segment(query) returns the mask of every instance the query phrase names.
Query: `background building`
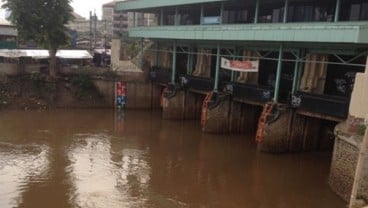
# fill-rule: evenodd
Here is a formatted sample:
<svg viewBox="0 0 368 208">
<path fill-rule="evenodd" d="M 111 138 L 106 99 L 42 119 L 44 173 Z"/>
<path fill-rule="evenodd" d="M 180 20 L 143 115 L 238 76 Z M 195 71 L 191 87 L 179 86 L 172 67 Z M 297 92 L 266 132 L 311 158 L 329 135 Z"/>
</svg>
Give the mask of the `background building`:
<svg viewBox="0 0 368 208">
<path fill-rule="evenodd" d="M 17 46 L 17 37 L 18 35 L 16 27 L 9 22 L 5 20 L 0 19 L 0 49 L 15 49 Z"/>
<path fill-rule="evenodd" d="M 117 11 L 116 8 L 117 4 L 116 0 L 111 2 L 107 3 L 102 6 L 102 21 L 104 22 L 105 26 L 105 30 L 108 37 L 119 36 L 124 32 L 127 32 L 128 24 L 128 13 L 123 11 Z"/>
</svg>

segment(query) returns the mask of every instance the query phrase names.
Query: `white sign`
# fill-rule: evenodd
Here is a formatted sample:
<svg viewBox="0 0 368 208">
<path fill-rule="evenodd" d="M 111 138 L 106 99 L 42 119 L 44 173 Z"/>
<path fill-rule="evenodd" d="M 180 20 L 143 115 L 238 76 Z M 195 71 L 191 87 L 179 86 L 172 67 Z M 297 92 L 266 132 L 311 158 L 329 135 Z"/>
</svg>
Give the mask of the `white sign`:
<svg viewBox="0 0 368 208">
<path fill-rule="evenodd" d="M 259 60 L 255 61 L 246 61 L 230 60 L 223 58 L 221 58 L 221 68 L 222 68 L 234 71 L 245 72 L 258 72 L 259 66 Z"/>
</svg>

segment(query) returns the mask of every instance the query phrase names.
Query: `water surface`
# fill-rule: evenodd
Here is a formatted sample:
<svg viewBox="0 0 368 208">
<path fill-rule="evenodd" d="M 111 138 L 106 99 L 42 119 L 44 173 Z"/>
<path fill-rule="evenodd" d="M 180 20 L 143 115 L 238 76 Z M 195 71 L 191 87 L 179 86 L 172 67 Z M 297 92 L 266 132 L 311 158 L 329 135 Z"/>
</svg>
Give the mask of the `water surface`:
<svg viewBox="0 0 368 208">
<path fill-rule="evenodd" d="M 312 208 L 324 207 L 343 208 L 346 204 L 330 190 L 327 183 L 331 152 L 275 155 L 257 152 L 252 136 L 242 135 L 214 135 L 201 133 L 199 121 L 162 121 L 160 112 L 138 111 L 117 112 L 110 110 L 55 110 L 43 112 L 0 111 L 0 208 L 20 207 L 41 208 L 59 207 L 64 208 L 118 208 L 152 207 L 156 208 L 189 207 L 210 208 L 215 207 L 234 208 L 238 207 L 257 208 Z"/>
</svg>

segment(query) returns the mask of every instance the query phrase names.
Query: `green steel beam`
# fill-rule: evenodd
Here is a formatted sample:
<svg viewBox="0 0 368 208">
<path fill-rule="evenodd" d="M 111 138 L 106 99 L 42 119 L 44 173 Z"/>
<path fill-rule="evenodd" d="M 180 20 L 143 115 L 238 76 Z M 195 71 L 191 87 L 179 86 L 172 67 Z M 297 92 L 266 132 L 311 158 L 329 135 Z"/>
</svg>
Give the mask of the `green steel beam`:
<svg viewBox="0 0 368 208">
<path fill-rule="evenodd" d="M 300 88 L 301 81 L 304 65 L 305 64 L 301 62 L 299 65 L 299 67 L 297 77 L 296 91 L 298 91 Z M 302 49 L 300 53 L 300 57 L 305 58 L 303 57 L 307 54 L 306 53 L 305 49 Z"/>
<path fill-rule="evenodd" d="M 128 11 L 141 10 L 155 8 L 163 7 L 176 6 L 186 5 L 195 4 L 212 3 L 216 2 L 220 2 L 231 1 L 229 0 L 200 0 L 202 1 L 194 0 L 174 0 L 176 1 L 170 0 L 136 0 L 132 1 L 123 1 L 117 2 L 117 5 L 116 10 L 119 11 Z"/>
<path fill-rule="evenodd" d="M 144 40 L 142 37 L 141 42 L 141 55 L 140 59 L 141 57 L 140 62 L 141 68 L 143 68 L 144 64 Z"/>
<path fill-rule="evenodd" d="M 250 25 L 245 24 L 241 25 L 215 25 L 173 26 L 142 27 L 130 28 L 129 33 L 130 37 L 143 38 L 147 38 L 193 40 L 201 40 L 218 41 L 222 40 L 227 41 L 265 41 L 288 42 L 306 42 L 341 43 L 368 43 L 368 21 L 363 21 L 361 22 L 349 22 L 327 23 L 291 23 L 285 24 L 281 23 L 275 24 L 254 24 Z"/>
<path fill-rule="evenodd" d="M 236 72 L 232 70 L 231 73 L 231 82 L 234 82 L 236 78 Z M 235 57 L 239 55 L 239 51 L 237 48 L 234 50 L 233 57 L 232 59 L 234 60 L 237 58 Z"/>
<path fill-rule="evenodd" d="M 191 64 L 191 60 L 192 52 L 191 54 L 192 48 L 190 47 L 188 48 L 187 63 L 187 75 L 188 75 L 192 74 L 190 72 L 192 67 Z"/>
<path fill-rule="evenodd" d="M 299 69 L 300 69 L 299 65 L 302 64 L 299 59 L 300 57 L 301 52 L 299 50 L 296 55 L 297 56 L 297 60 L 295 61 L 294 72 L 293 80 L 292 89 L 292 95 L 294 95 L 297 90 L 297 85 L 299 81 L 298 80 Z"/>
<path fill-rule="evenodd" d="M 283 48 L 283 45 L 280 45 L 279 52 L 278 62 L 277 67 L 277 72 L 276 76 L 274 92 L 274 96 L 273 101 L 276 103 L 278 103 L 279 97 L 279 93 L 281 77 L 282 67 Z"/>
<path fill-rule="evenodd" d="M 164 24 L 164 8 L 161 8 L 160 13 L 160 25 L 163 26 Z"/>
<path fill-rule="evenodd" d="M 173 84 L 175 83 L 176 69 L 176 54 L 177 56 L 176 51 L 177 53 L 176 48 L 176 41 L 174 41 L 173 44 L 173 52 L 172 57 L 173 61 L 172 62 L 172 72 L 171 83 Z"/>
<path fill-rule="evenodd" d="M 155 66 L 159 67 L 160 65 L 160 53 L 159 48 L 160 50 L 160 45 L 159 41 L 156 41 L 156 50 L 155 54 L 156 52 Z"/>
<path fill-rule="evenodd" d="M 258 23 L 259 9 L 260 0 L 256 0 L 256 5 L 255 9 L 254 22 L 255 24 Z"/>
<path fill-rule="evenodd" d="M 201 5 L 200 8 L 200 24 L 202 25 L 203 24 L 204 12 L 204 5 Z"/>
<path fill-rule="evenodd" d="M 175 7 L 175 12 L 174 21 L 174 25 L 177 25 L 175 26 L 179 25 L 178 11 L 178 7 Z"/>
<path fill-rule="evenodd" d="M 136 27 L 136 14 L 137 13 L 133 12 L 133 27 Z"/>
<path fill-rule="evenodd" d="M 335 11 L 334 22 L 338 22 L 339 21 L 340 9 L 341 5 L 341 1 L 340 0 L 336 0 L 336 6 Z"/>
<path fill-rule="evenodd" d="M 216 68 L 215 77 L 214 88 L 214 92 L 218 92 L 219 78 L 220 62 L 220 45 L 218 42 L 217 47 L 216 62 Z"/>
<path fill-rule="evenodd" d="M 288 12 L 289 4 L 289 0 L 285 0 L 284 9 L 283 19 L 283 23 L 286 23 L 287 21 Z"/>
<path fill-rule="evenodd" d="M 223 22 L 224 7 L 224 3 L 221 3 L 220 12 L 220 24 L 224 23 Z"/>
</svg>

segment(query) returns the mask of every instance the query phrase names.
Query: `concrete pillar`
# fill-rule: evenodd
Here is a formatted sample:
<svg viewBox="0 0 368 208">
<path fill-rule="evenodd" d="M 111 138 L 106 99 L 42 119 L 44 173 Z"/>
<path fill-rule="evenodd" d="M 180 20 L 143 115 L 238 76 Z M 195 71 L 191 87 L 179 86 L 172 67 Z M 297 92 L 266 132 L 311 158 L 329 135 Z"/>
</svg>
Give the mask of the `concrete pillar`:
<svg viewBox="0 0 368 208">
<path fill-rule="evenodd" d="M 172 120 L 179 119 L 185 119 L 185 91 L 177 91 L 175 96 L 170 98 L 163 97 L 163 119 L 174 119 Z"/>
<path fill-rule="evenodd" d="M 210 133 L 228 133 L 229 131 L 229 118 L 230 102 L 230 98 L 227 96 L 223 95 L 219 95 L 220 97 L 220 103 L 215 107 L 211 109 L 208 109 L 207 113 L 206 122 L 203 128 L 202 129 L 203 132 Z"/>
<path fill-rule="evenodd" d="M 349 201 L 353 185 L 355 171 L 359 154 L 359 146 L 354 139 L 358 140 L 358 136 L 345 131 L 345 127 L 344 124 L 341 124 L 336 127 L 335 131 L 336 135 L 333 154 L 331 165 L 329 178 L 329 182 L 330 186 L 334 192 L 347 202 Z M 368 201 L 368 180 L 362 180 L 361 187 L 358 192 L 361 198 L 363 198 Z M 365 174 L 364 178 L 368 179 L 368 163 L 365 166 Z"/>
</svg>

